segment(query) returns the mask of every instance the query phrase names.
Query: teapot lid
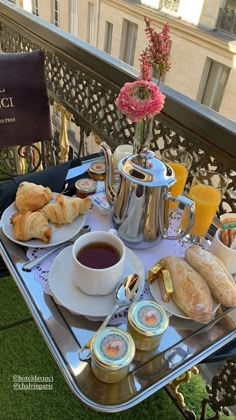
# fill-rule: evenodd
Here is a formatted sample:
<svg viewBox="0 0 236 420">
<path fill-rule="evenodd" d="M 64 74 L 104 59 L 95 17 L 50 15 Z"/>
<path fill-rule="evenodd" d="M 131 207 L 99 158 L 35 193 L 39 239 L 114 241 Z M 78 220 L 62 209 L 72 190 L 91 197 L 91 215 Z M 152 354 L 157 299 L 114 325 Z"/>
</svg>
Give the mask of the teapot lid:
<svg viewBox="0 0 236 420">
<path fill-rule="evenodd" d="M 129 180 L 140 185 L 147 186 L 167 186 L 168 188 L 174 184 L 176 180 L 174 172 L 172 168 L 167 164 L 162 161 L 156 157 L 154 152 L 147 150 L 143 150 L 140 154 L 132 155 L 127 158 L 121 160 L 118 165 L 118 169 L 121 174 Z"/>
</svg>

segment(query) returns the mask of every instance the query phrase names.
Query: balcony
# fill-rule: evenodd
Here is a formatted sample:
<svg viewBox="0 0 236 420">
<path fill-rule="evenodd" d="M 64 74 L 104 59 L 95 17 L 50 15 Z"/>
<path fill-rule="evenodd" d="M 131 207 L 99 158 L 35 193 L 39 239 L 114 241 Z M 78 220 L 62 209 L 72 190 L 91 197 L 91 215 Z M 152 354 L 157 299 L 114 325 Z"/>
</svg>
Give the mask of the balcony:
<svg viewBox="0 0 236 420">
<path fill-rule="evenodd" d="M 44 52 L 49 95 L 52 104 L 61 104 L 71 115 L 72 122 L 79 128 L 79 136 L 78 154 L 83 155 L 87 154 L 86 145 L 86 140 L 91 134 L 96 141 L 105 140 L 113 150 L 118 144 L 127 143 L 131 144 L 134 132 L 134 125 L 129 123 L 124 115 L 120 114 L 115 104 L 116 97 L 120 89 L 126 81 L 133 82 L 137 77 L 137 72 L 130 66 L 33 15 L 4 0 L 0 0 L 1 9 L 0 14 L 0 37 L 2 52 L 10 52 L 27 51 L 41 48 Z M 236 211 L 235 200 L 236 141 L 236 123 L 223 117 L 219 114 L 161 83 L 161 90 L 166 94 L 166 101 L 163 111 L 156 117 L 153 128 L 151 146 L 153 150 L 160 150 L 170 146 L 183 148 L 191 152 L 193 156 L 192 175 L 198 166 L 213 169 L 225 174 L 230 180 L 229 188 L 222 206 L 228 210 Z"/>
<path fill-rule="evenodd" d="M 236 12 L 235 10 L 227 9 L 220 8 L 218 17 L 217 21 L 216 26 L 217 29 L 232 35 L 236 35 Z"/>
</svg>

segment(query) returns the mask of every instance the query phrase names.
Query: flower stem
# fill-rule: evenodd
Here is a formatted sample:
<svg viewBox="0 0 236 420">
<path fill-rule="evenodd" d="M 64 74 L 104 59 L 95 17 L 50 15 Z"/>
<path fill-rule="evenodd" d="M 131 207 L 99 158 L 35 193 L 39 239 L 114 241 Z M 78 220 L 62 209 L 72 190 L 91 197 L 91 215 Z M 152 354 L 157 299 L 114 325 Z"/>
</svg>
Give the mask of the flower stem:
<svg viewBox="0 0 236 420">
<path fill-rule="evenodd" d="M 141 151 L 150 149 L 150 145 L 151 137 L 152 132 L 153 118 L 149 119 L 143 119 L 139 120 L 136 124 L 134 136 L 133 146 L 134 148 L 134 154 L 139 154 Z"/>
</svg>

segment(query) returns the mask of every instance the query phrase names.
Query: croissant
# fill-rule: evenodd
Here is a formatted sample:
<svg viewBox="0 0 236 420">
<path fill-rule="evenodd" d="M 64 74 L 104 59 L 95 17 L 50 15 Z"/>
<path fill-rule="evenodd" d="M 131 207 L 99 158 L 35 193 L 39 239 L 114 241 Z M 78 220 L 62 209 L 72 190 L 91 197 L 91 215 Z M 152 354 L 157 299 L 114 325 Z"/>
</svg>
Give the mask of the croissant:
<svg viewBox="0 0 236 420">
<path fill-rule="evenodd" d="M 72 223 L 74 219 L 88 211 L 91 206 L 92 201 L 90 198 L 86 198 L 82 199 L 77 197 L 75 198 L 70 198 L 60 194 L 56 195 L 56 203 L 50 203 L 45 206 L 40 210 L 45 217 L 51 222 L 57 224 L 68 224 Z"/>
<path fill-rule="evenodd" d="M 15 205 L 20 213 L 24 213 L 27 211 L 35 211 L 41 208 L 49 202 L 53 197 L 52 192 L 50 188 L 39 185 L 25 181 L 20 184 L 16 193 Z"/>
<path fill-rule="evenodd" d="M 10 220 L 10 223 L 13 224 L 13 233 L 16 240 L 25 241 L 36 238 L 41 240 L 45 242 L 45 243 L 49 243 L 52 235 L 52 229 L 53 228 L 49 227 L 47 219 L 39 212 L 34 212 L 28 211 L 24 214 L 18 213 L 13 215 Z"/>
</svg>

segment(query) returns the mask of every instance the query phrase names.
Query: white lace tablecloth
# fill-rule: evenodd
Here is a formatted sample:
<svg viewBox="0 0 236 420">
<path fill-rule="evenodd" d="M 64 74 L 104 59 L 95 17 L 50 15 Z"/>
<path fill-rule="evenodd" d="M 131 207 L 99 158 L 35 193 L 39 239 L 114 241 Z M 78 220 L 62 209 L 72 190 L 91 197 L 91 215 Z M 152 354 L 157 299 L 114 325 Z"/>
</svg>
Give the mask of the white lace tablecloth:
<svg viewBox="0 0 236 420">
<path fill-rule="evenodd" d="M 179 240 L 160 240 L 158 244 L 151 248 L 139 250 L 137 249 L 132 249 L 135 255 L 142 261 L 145 271 L 145 276 L 148 271 L 160 258 L 172 255 L 183 256 L 186 248 L 191 245 L 189 243 Z M 53 295 L 50 289 L 48 280 L 50 268 L 55 258 L 62 249 L 53 253 L 35 267 L 33 271 L 35 281 L 39 282 L 44 290 L 44 292 L 52 296 Z M 91 225 L 91 231 L 102 230 L 108 231 L 107 230 L 113 227 L 110 215 L 104 216 L 99 214 L 93 209 L 86 214 L 86 224 Z M 181 216 L 181 212 L 177 210 L 171 220 L 169 230 L 170 235 L 177 232 Z M 48 248 L 28 248 L 27 255 L 28 259 L 31 260 L 47 252 Z M 117 325 L 123 322 L 127 314 L 127 310 L 118 314 L 114 315 L 109 324 Z M 151 299 L 151 294 L 147 282 L 145 282 L 145 286 L 140 299 Z M 98 318 L 93 318 L 93 320 L 101 320 Z"/>
</svg>

